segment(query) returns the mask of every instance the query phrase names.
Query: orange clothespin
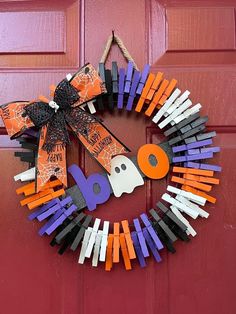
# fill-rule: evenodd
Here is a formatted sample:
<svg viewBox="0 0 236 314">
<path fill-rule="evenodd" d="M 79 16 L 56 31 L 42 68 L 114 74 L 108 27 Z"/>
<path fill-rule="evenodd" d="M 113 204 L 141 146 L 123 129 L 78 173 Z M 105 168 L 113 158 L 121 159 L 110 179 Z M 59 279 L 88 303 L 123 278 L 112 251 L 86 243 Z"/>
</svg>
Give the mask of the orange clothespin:
<svg viewBox="0 0 236 314">
<path fill-rule="evenodd" d="M 204 197 L 205 198 L 211 203 L 215 204 L 216 202 L 216 198 L 213 197 L 203 192 L 189 186 L 185 185 L 184 184 L 181 188 L 182 190 L 193 193 L 193 194 Z"/>
<path fill-rule="evenodd" d="M 125 268 L 126 270 L 130 270 L 132 269 L 130 260 L 126 244 L 125 238 L 125 234 L 123 233 L 121 233 L 119 237 L 120 239 L 121 250 L 124 262 Z"/>
<path fill-rule="evenodd" d="M 155 79 L 155 75 L 152 73 L 150 73 L 144 87 L 138 102 L 136 107 L 135 110 L 136 112 L 140 112 L 142 109 L 147 96 L 150 89 Z"/>
<path fill-rule="evenodd" d="M 28 184 L 27 184 L 17 189 L 16 188 L 16 192 L 18 195 L 25 192 L 26 190 L 31 189 L 35 187 L 35 182 L 33 182 Z"/>
<path fill-rule="evenodd" d="M 133 245 L 133 241 L 132 241 L 130 232 L 128 220 L 125 220 L 121 221 L 121 222 L 124 233 L 125 238 L 128 250 L 130 260 L 131 259 L 135 259 L 136 257 L 135 250 Z"/>
<path fill-rule="evenodd" d="M 172 93 L 177 84 L 177 80 L 176 79 L 172 79 L 170 82 L 170 83 L 166 89 L 164 93 L 158 103 L 157 108 L 160 109 L 163 104 L 164 104 L 167 99 Z"/>
<path fill-rule="evenodd" d="M 218 185 L 220 180 L 215 178 L 209 177 L 200 176 L 189 174 L 184 174 L 183 176 L 184 178 L 189 180 L 201 182 L 205 183 L 214 184 Z"/>
<path fill-rule="evenodd" d="M 38 193 L 34 194 L 31 196 L 24 199 L 20 201 L 21 206 L 27 205 L 28 204 L 34 201 L 39 199 L 40 198 L 45 196 L 54 192 L 54 190 L 52 189 L 47 189 L 43 191 L 41 191 Z"/>
<path fill-rule="evenodd" d="M 114 238 L 113 234 L 109 234 L 108 237 L 108 241 L 107 245 L 106 256 L 105 269 L 106 271 L 110 271 L 112 269 L 113 261 L 112 257 L 113 247 L 113 242 Z"/>
<path fill-rule="evenodd" d="M 153 83 L 150 88 L 146 97 L 145 103 L 148 103 L 149 104 L 152 99 L 154 94 L 158 88 L 159 85 L 162 80 L 163 76 L 163 73 L 162 72 L 158 72 L 153 82 Z"/>
<path fill-rule="evenodd" d="M 119 263 L 119 255 L 120 243 L 119 239 L 120 229 L 120 223 L 114 223 L 114 233 L 113 250 L 113 263 Z"/>
<path fill-rule="evenodd" d="M 172 176 L 171 181 L 185 185 L 189 185 L 189 186 L 197 188 L 201 190 L 209 192 L 210 190 L 211 192 L 212 186 L 205 184 L 194 181 L 189 180 L 182 178 L 174 176 Z"/>
<path fill-rule="evenodd" d="M 214 171 L 206 170 L 197 169 L 193 168 L 177 167 L 173 167 L 173 172 L 189 174 L 193 174 L 197 175 L 206 176 L 212 177 L 214 175 Z"/>
<path fill-rule="evenodd" d="M 57 179 L 57 180 L 47 182 L 42 189 L 42 191 L 49 188 L 52 188 L 62 185 L 61 181 Z M 24 190 L 24 195 L 26 196 L 31 195 L 35 193 L 36 193 L 35 184 L 33 184 L 33 186 L 28 189 Z"/>
<path fill-rule="evenodd" d="M 51 200 L 61 196 L 65 194 L 65 190 L 63 189 L 59 189 L 61 190 L 58 190 L 50 194 L 46 195 L 46 196 L 32 202 L 28 204 L 28 207 L 30 210 L 42 205 L 43 204 L 49 201 L 51 201 Z"/>
<path fill-rule="evenodd" d="M 157 105 L 160 99 L 163 94 L 169 83 L 169 81 L 165 79 L 164 79 L 161 84 L 159 88 L 155 94 L 152 101 L 149 106 L 147 110 L 145 111 L 145 115 L 150 116 L 151 116 L 151 115 L 156 107 L 157 107 Z"/>
</svg>

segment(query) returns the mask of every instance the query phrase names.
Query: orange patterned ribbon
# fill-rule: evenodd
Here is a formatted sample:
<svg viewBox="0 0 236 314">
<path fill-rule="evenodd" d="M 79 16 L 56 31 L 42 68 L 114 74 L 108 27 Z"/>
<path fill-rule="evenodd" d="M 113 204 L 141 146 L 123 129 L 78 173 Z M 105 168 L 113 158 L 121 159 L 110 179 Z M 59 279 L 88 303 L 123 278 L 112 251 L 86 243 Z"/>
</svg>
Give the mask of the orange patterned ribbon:
<svg viewBox="0 0 236 314">
<path fill-rule="evenodd" d="M 4 105 L 0 108 L 0 112 L 8 133 L 13 139 L 20 135 L 28 128 L 34 126 L 41 126 L 39 142 L 38 155 L 36 166 L 36 191 L 39 192 L 52 176 L 56 176 L 66 187 L 67 185 L 66 156 L 65 143 L 68 143 L 68 138 L 66 124 L 67 123 L 77 136 L 80 141 L 94 158 L 95 158 L 106 171 L 110 173 L 110 168 L 111 160 L 113 156 L 127 152 L 128 150 L 122 143 L 111 134 L 98 119 L 79 108 L 80 105 L 95 98 L 106 91 L 103 82 L 94 68 L 89 63 L 78 71 L 71 79 L 69 83 L 65 80 L 58 84 L 54 93 L 54 102 L 59 104 L 58 114 L 44 101 L 22 102 L 18 101 Z M 57 134 L 57 125 L 62 126 L 62 129 Z"/>
</svg>

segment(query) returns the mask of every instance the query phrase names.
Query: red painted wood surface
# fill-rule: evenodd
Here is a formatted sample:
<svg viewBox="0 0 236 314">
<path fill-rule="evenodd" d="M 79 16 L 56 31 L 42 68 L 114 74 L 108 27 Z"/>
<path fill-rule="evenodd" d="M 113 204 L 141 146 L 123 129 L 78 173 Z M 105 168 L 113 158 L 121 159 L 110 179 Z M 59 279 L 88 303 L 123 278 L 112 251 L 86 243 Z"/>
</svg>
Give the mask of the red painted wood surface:
<svg viewBox="0 0 236 314">
<path fill-rule="evenodd" d="M 162 70 L 167 78 L 176 77 L 180 90 L 190 89 L 192 101 L 202 103 L 204 113 L 209 114 L 209 129 L 217 131 L 216 145 L 221 145 L 222 152 L 213 161 L 222 165 L 221 185 L 214 188 L 213 193 L 217 198 L 217 204 L 207 206 L 211 218 L 192 222 L 199 235 L 188 244 L 177 242 L 177 253 L 173 255 L 163 252 L 163 263 L 157 265 L 150 257 L 147 269 L 142 269 L 134 262 L 134 271 L 126 272 L 122 264 L 116 265 L 111 273 L 105 273 L 103 264 L 94 270 L 88 261 L 84 266 L 76 264 L 78 253 L 68 253 L 61 257 L 50 247 L 48 238 L 40 239 L 37 233 L 40 223 L 27 221 L 28 209 L 19 207 L 19 197 L 13 193 L 18 185 L 13 182 L 13 175 L 27 168 L 13 157 L 16 143 L 10 143 L 3 128 L 0 129 L 0 171 L 1 175 L 0 196 L 0 242 L 1 246 L 0 279 L 1 313 L 8 314 L 18 313 L 45 314 L 139 313 L 182 314 L 236 314 L 235 288 L 236 274 L 235 270 L 236 254 L 234 249 L 236 238 L 235 192 L 236 178 L 235 161 L 236 155 L 235 62 L 235 0 L 214 1 L 142 0 L 118 1 L 113 0 L 61 1 L 0 1 L 0 15 L 5 17 L 0 23 L 0 104 L 17 99 L 31 99 L 40 94 L 49 95 L 49 84 L 57 82 L 69 72 L 74 72 L 80 64 L 89 61 L 96 65 L 102 53 L 105 42 L 112 29 L 121 36 L 140 68 L 147 62 L 153 65 L 153 71 Z M 148 182 L 133 193 L 117 199 L 113 197 L 107 204 L 98 207 L 94 216 L 115 222 L 127 217 L 129 221 L 143 211 L 153 207 L 164 191 L 169 178 L 154 182 Z M 107 112 L 101 115 L 106 124 L 135 154 L 140 146 L 147 142 L 157 143 L 164 138 L 148 119 L 135 114 L 111 114 Z M 87 174 L 99 169 L 95 163 L 74 140 L 68 151 L 68 164 L 79 163 Z M 113 47 L 108 62 L 118 59 L 120 65 L 126 64 L 117 47 Z M 20 37 L 20 31 L 25 29 L 30 38 Z M 22 16 L 15 26 L 12 20 L 16 16 Z M 32 21 L 32 30 L 27 26 Z M 11 27 L 18 28 L 16 33 Z"/>
</svg>

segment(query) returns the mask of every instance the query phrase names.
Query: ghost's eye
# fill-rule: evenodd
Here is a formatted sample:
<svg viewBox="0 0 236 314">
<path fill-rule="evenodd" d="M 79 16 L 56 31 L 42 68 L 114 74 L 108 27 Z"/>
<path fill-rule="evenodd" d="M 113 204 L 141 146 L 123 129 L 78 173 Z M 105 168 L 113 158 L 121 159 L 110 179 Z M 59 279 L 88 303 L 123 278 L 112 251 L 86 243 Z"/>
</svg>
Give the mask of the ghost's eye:
<svg viewBox="0 0 236 314">
<path fill-rule="evenodd" d="M 126 170 L 126 168 L 127 168 L 125 164 L 121 164 L 121 168 L 122 170 Z"/>
<path fill-rule="evenodd" d="M 119 167 L 115 167 L 115 171 L 116 173 L 120 173 L 120 171 Z"/>
</svg>

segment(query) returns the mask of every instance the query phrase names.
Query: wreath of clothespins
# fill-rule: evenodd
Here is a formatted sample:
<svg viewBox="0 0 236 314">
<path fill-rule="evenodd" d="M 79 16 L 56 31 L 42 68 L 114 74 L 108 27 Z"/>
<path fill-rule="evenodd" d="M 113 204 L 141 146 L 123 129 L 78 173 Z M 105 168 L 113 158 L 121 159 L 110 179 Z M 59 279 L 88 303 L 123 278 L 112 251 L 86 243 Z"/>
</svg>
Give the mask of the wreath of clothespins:
<svg viewBox="0 0 236 314">
<path fill-rule="evenodd" d="M 112 269 L 113 264 L 120 262 L 120 250 L 126 270 L 132 269 L 131 261 L 137 258 L 141 267 L 146 266 L 146 259 L 151 253 L 157 262 L 162 261 L 160 252 L 165 246 L 170 252 L 175 253 L 174 242 L 178 239 L 188 242 L 197 233 L 186 216 L 195 219 L 199 217 L 208 218 L 209 213 L 202 208 L 207 202 L 216 203 L 216 198 L 208 194 L 214 185 L 219 183 L 219 179 L 214 177 L 215 173 L 221 171 L 221 167 L 207 162 L 221 149 L 212 145 L 216 132 L 205 132 L 208 116 L 200 117 L 200 104 L 193 105 L 189 97 L 190 91 L 181 92 L 175 79 L 170 80 L 164 79 L 163 73 L 152 74 L 147 64 L 141 73 L 120 38 L 113 32 L 107 42 L 99 67 L 99 75 L 91 64 L 86 64 L 73 76 L 69 75 L 55 87 L 51 87 L 52 93 L 52 101 L 42 97 L 35 101 L 16 101 L 1 106 L 1 115 L 7 131 L 12 139 L 17 139 L 26 152 L 15 152 L 16 156 L 30 165 L 30 169 L 15 176 L 14 180 L 31 181 L 17 190 L 17 194 L 22 194 L 26 197 L 21 200 L 21 205 L 27 205 L 29 209 L 36 209 L 29 216 L 30 220 L 36 219 L 40 221 L 47 220 L 39 232 L 40 236 L 53 234 L 51 246 L 60 245 L 59 253 L 63 254 L 68 247 L 75 252 L 81 245 L 78 263 L 83 264 L 86 258 L 92 258 L 92 266 L 97 266 L 99 261 L 104 263 L 107 271 Z M 101 220 L 83 212 L 85 208 L 91 211 L 109 199 L 111 193 L 118 197 L 125 193 L 131 193 L 133 189 L 144 184 L 143 178 L 159 179 L 163 177 L 171 170 L 174 174 L 170 180 L 176 185 L 167 185 L 167 193 L 162 194 L 162 201 L 157 202 L 157 210 L 151 209 L 137 217 L 131 223 L 126 220 L 114 223 L 112 229 L 109 221 L 103 221 L 103 228 L 99 229 Z M 105 109 L 142 112 L 154 122 L 164 133 L 167 139 L 158 145 L 150 144 L 141 147 L 137 155 L 130 158 L 122 155 L 130 150 L 101 123 L 94 113 Z M 68 170 L 77 184 L 67 189 L 67 174 L 65 148 L 69 143 L 68 126 L 72 130 L 84 147 L 101 166 L 105 173 L 95 174 L 86 179 L 78 165 L 69 166 Z M 113 42 L 117 43 L 124 55 L 129 60 L 127 68 L 118 69 L 117 62 L 112 62 L 112 69 L 105 69 L 105 62 Z M 121 180 L 121 173 L 126 175 L 125 182 Z"/>
</svg>

